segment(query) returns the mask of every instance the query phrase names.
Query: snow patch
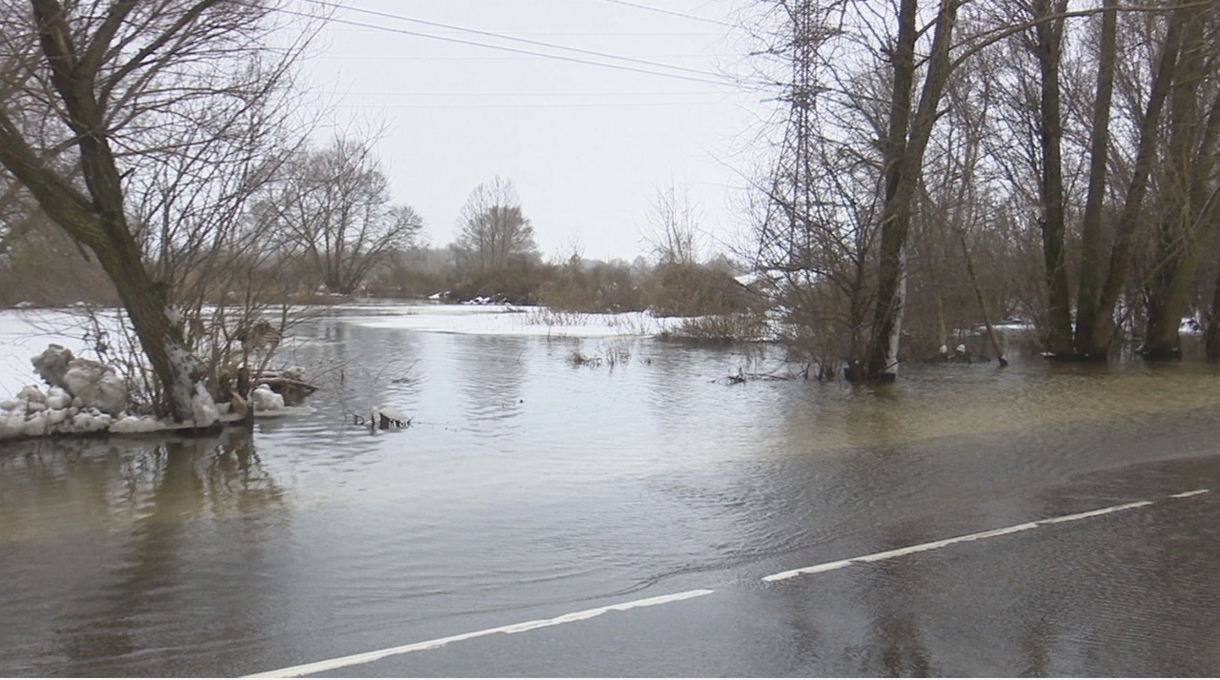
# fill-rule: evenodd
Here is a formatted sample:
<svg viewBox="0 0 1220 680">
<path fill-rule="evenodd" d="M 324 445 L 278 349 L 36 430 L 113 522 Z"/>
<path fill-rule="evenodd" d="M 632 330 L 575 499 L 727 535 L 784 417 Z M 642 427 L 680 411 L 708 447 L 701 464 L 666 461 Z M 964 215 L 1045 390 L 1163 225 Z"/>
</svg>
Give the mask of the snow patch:
<svg viewBox="0 0 1220 680">
<path fill-rule="evenodd" d="M 657 318 L 645 312 L 613 313 L 571 313 L 552 310 L 547 308 L 488 304 L 484 305 L 410 305 L 377 307 L 378 315 L 351 317 L 349 322 L 365 327 L 476 335 L 499 335 L 586 338 L 625 337 L 647 337 L 676 329 L 683 320 L 679 318 Z M 368 308 L 350 307 L 366 313 Z"/>
</svg>

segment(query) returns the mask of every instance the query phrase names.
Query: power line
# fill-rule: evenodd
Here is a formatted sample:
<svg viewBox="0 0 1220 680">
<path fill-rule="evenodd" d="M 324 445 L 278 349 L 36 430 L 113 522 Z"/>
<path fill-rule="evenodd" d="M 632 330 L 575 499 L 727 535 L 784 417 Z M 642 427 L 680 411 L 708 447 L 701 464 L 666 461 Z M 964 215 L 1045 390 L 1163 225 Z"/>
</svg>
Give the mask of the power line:
<svg viewBox="0 0 1220 680">
<path fill-rule="evenodd" d="M 348 91 L 344 94 L 360 96 L 415 96 L 492 97 L 644 97 L 707 96 L 707 91 L 626 92 L 597 92 L 593 91 L 583 92 L 460 92 L 456 91 L 416 92 L 363 91 Z"/>
<path fill-rule="evenodd" d="M 361 8 L 348 7 L 324 0 L 304 0 L 307 2 L 330 9 L 348 10 L 381 18 L 386 18 L 483 36 L 535 46 L 561 50 L 585 55 L 611 59 L 688 73 L 710 78 L 721 78 L 720 74 L 708 71 L 569 46 L 461 26 Z M 519 52 L 523 51 L 482 43 L 475 43 L 433 34 L 418 34 L 403 30 L 386 27 L 366 25 L 368 27 L 400 32 L 443 40 Z M 362 25 L 348 20 L 331 19 L 330 21 L 352 25 Z M 528 52 L 524 53 L 553 58 L 563 58 L 556 55 Z M 589 62 L 577 62 L 603 66 L 611 66 L 607 64 Z"/>
<path fill-rule="evenodd" d="M 715 105 L 721 102 L 650 102 L 628 103 L 579 103 L 563 104 L 559 103 L 549 104 L 434 104 L 388 104 L 379 106 L 385 109 L 413 109 L 426 110 L 430 109 L 447 110 L 490 109 L 569 109 L 592 108 L 600 109 L 613 108 L 696 107 L 702 108 Z M 335 106 L 342 108 L 369 108 L 363 104 L 340 103 Z"/>
<path fill-rule="evenodd" d="M 579 31 L 558 31 L 532 32 L 518 32 L 513 35 L 519 36 L 542 37 L 615 37 L 638 38 L 697 37 L 710 37 L 722 35 L 720 33 L 708 32 L 661 32 L 655 31 L 639 32 L 625 31 L 603 32 Z M 356 9 L 348 7 L 349 10 Z"/>
<path fill-rule="evenodd" d="M 630 0 L 603 0 L 606 2 L 677 17 L 733 28 L 737 28 L 737 26 L 731 23 L 705 17 L 684 13 L 629 1 Z"/>
<path fill-rule="evenodd" d="M 675 73 L 669 73 L 654 71 L 623 65 L 600 62 L 497 45 L 407 30 L 369 24 L 340 19 L 324 19 L 329 22 L 441 41 L 486 48 L 580 64 L 631 72 L 715 85 L 723 85 L 732 84 L 727 80 L 713 80 L 706 78 L 698 78 Z M 321 17 L 291 10 L 281 9 L 280 12 L 294 16 L 317 20 Z"/>
<path fill-rule="evenodd" d="M 507 56 L 454 56 L 432 55 L 379 55 L 375 58 L 380 62 L 399 61 L 496 61 L 500 62 L 517 61 L 530 61 L 532 56 L 511 57 Z M 344 53 L 326 52 L 326 60 L 353 60 L 368 61 L 370 57 L 368 53 Z"/>
</svg>

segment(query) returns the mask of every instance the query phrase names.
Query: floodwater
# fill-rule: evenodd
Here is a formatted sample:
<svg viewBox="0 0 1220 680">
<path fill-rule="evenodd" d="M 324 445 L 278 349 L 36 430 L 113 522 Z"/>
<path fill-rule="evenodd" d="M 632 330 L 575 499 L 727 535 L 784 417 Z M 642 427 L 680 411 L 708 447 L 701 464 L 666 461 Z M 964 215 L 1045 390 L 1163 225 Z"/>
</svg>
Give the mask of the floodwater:
<svg viewBox="0 0 1220 680">
<path fill-rule="evenodd" d="M 959 506 L 1007 517 L 1035 491 L 1087 472 L 1140 463 L 1150 453 L 1142 446 L 1121 446 L 1126 431 L 1206 429 L 1220 403 L 1220 372 L 1206 364 L 1073 366 L 1019 358 L 1004 371 L 991 364 L 908 367 L 895 385 L 871 389 L 785 378 L 788 369 L 759 352 L 694 347 L 640 338 L 586 338 L 440 333 L 389 328 L 374 308 L 337 311 L 300 327 L 284 359 L 306 367 L 325 388 L 311 399 L 314 414 L 258 422 L 252 438 L 239 430 L 206 440 L 119 438 L 8 443 L 0 456 L 0 675 L 236 675 L 510 623 L 559 612 L 736 578 L 743 571 L 792 567 L 784 557 L 827 541 L 854 541 L 951 493 Z M 409 428 L 371 433 L 351 418 L 376 406 L 392 407 L 413 418 Z M 573 350 L 604 360 L 598 365 L 573 365 Z M 756 377 L 738 385 L 727 378 L 740 372 Z M 1199 448 L 1183 439 L 1181 456 Z"/>
</svg>

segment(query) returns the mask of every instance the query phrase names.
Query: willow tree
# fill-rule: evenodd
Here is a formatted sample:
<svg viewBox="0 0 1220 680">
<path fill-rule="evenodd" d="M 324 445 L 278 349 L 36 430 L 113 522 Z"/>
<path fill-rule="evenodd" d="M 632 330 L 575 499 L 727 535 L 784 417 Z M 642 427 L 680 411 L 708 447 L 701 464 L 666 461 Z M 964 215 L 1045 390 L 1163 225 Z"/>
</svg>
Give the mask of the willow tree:
<svg viewBox="0 0 1220 680">
<path fill-rule="evenodd" d="M 161 414 L 205 428 L 216 420 L 202 367 L 186 346 L 169 279 L 149 268 L 148 240 L 138 237 L 142 226 L 134 216 L 140 189 L 165 185 L 147 178 L 184 158 L 198 160 L 205 151 L 202 141 L 231 133 L 229 126 L 242 122 L 260 126 L 267 121 L 217 117 L 215 111 L 254 111 L 280 88 L 300 45 L 275 43 L 274 7 L 259 0 L 30 0 L 5 3 L 0 12 L 0 164 L 37 202 L 41 210 L 93 255 L 112 281 L 160 389 L 157 406 Z"/>
</svg>

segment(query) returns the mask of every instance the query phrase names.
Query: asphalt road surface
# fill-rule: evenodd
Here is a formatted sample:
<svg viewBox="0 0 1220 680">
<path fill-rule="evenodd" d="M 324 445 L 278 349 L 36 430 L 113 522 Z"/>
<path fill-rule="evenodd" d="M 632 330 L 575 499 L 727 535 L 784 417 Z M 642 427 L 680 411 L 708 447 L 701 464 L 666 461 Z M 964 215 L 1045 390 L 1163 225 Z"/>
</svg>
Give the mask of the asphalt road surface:
<svg viewBox="0 0 1220 680">
<path fill-rule="evenodd" d="M 951 488 L 933 513 L 879 527 L 871 548 L 831 542 L 758 563 L 721 571 L 693 573 L 667 584 L 670 592 L 612 601 L 578 602 L 482 629 L 439 631 L 436 638 L 361 650 L 352 656 L 268 669 L 270 675 L 387 676 L 748 676 L 902 675 L 1003 676 L 1213 676 L 1220 672 L 1220 454 L 1177 454 L 1165 460 L 1105 470 L 1040 492 L 1042 514 L 1024 515 L 1017 509 L 1009 522 L 995 523 L 995 515 L 973 514 L 952 501 Z"/>
</svg>

